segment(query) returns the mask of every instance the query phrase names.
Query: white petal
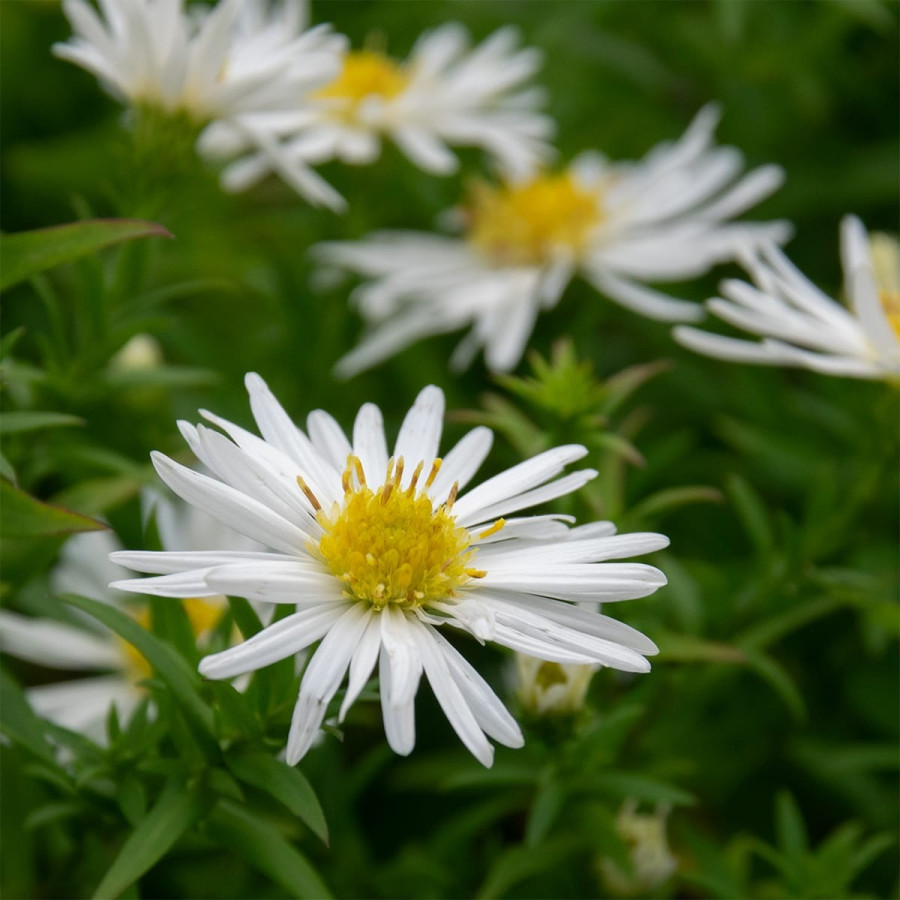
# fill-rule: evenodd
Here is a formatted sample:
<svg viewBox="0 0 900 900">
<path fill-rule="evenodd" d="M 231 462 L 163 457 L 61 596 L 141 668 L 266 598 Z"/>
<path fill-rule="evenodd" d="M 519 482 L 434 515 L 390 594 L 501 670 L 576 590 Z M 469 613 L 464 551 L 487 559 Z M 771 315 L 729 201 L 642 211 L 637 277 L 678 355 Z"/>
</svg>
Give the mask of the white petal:
<svg viewBox="0 0 900 900">
<path fill-rule="evenodd" d="M 435 386 L 428 386 L 420 392 L 414 404 L 405 417 L 400 429 L 395 448 L 394 458 L 404 458 L 405 466 L 402 483 L 404 487 L 409 484 L 412 472 L 420 461 L 424 462 L 423 472 L 428 473 L 437 454 L 443 425 L 444 408 L 445 404 L 443 392 Z"/>
<path fill-rule="evenodd" d="M 315 448 L 321 456 L 330 461 L 335 468 L 342 472 L 346 465 L 348 456 L 352 451 L 351 445 L 337 421 L 329 414 L 322 410 L 314 410 L 307 416 L 307 426 L 310 438 Z"/>
<path fill-rule="evenodd" d="M 381 646 L 381 626 L 380 617 L 374 616 L 369 619 L 350 665 L 348 683 L 345 695 L 339 713 L 339 723 L 343 721 L 350 708 L 364 688 L 373 670 L 378 657 Z"/>
<path fill-rule="evenodd" d="M 295 765 L 305 754 L 312 745 L 318 733 L 329 703 L 338 689 L 359 642 L 373 613 L 371 607 L 365 609 L 360 603 L 345 607 L 340 619 L 333 624 L 314 654 L 304 674 L 297 702 L 293 712 L 286 753 L 287 765 Z"/>
<path fill-rule="evenodd" d="M 205 585 L 212 593 L 243 597 L 251 600 L 269 603 L 306 605 L 329 601 L 340 603 L 344 601 L 341 583 L 333 576 L 311 561 L 297 560 L 293 561 L 227 565 L 208 570 L 204 576 Z"/>
<path fill-rule="evenodd" d="M 459 489 L 463 489 L 468 483 L 480 467 L 490 451 L 493 441 L 493 431 L 483 426 L 479 426 L 469 432 L 443 457 L 441 467 L 427 494 L 441 503 L 447 496 L 454 483 L 458 483 Z"/>
<path fill-rule="evenodd" d="M 388 455 L 382 415 L 380 409 L 372 403 L 366 403 L 360 408 L 354 424 L 353 439 L 353 452 L 361 461 L 367 480 L 374 485 L 381 484 L 385 478 L 388 461 Z"/>
<path fill-rule="evenodd" d="M 4 653 L 45 667 L 76 670 L 118 668 L 122 662 L 122 656 L 116 648 L 112 635 L 98 635 L 81 628 L 44 618 L 32 618 L 6 610 L 0 610 L 0 647 Z"/>
<path fill-rule="evenodd" d="M 219 551 L 163 551 L 118 551 L 110 554 L 110 560 L 117 565 L 139 572 L 151 574 L 170 574 L 211 567 L 243 562 L 292 562 L 296 557 L 279 554 L 262 552 L 243 552 L 223 550 Z"/>
<path fill-rule="evenodd" d="M 205 657 L 198 667 L 201 675 L 213 679 L 223 679 L 259 669 L 297 653 L 323 637 L 347 609 L 349 605 L 327 602 L 310 609 L 300 611 L 267 627 L 262 631 L 240 644 L 219 653 Z"/>
</svg>

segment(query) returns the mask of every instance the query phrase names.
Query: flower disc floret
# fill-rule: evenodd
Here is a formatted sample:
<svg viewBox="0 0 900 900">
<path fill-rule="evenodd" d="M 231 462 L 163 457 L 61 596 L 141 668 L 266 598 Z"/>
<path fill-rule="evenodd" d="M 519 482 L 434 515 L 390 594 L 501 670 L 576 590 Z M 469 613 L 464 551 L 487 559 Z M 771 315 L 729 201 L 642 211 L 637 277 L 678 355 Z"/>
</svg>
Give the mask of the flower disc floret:
<svg viewBox="0 0 900 900">
<path fill-rule="evenodd" d="M 498 265 L 546 263 L 562 250 L 576 256 L 586 245 L 591 232 L 601 222 L 602 214 L 597 193 L 581 187 L 570 173 L 539 176 L 526 183 L 495 187 L 480 183 L 474 190 L 468 208 L 470 242 Z"/>
<path fill-rule="evenodd" d="M 333 81 L 318 92 L 317 96 L 323 99 L 332 99 L 348 101 L 354 106 L 372 95 L 387 99 L 392 99 L 402 93 L 409 85 L 409 78 L 402 66 L 384 54 L 373 51 L 356 51 L 348 53 L 344 59 L 342 71 Z"/>
<path fill-rule="evenodd" d="M 345 491 L 343 501 L 334 503 L 330 511 L 320 509 L 316 517 L 324 532 L 318 544 L 318 551 L 331 572 L 343 582 L 346 594 L 379 610 L 390 604 L 409 609 L 453 597 L 465 583 L 484 574 L 468 565 L 476 551 L 470 547 L 470 536 L 467 530 L 457 525 L 451 511 L 456 490 L 452 490 L 446 502 L 436 506 L 426 493 L 416 491 L 424 463 L 418 465 L 408 486 L 402 487 L 403 459 L 389 465 L 384 484 L 373 491 L 363 480 L 353 483 L 353 476 L 362 476 L 362 467 L 352 456 L 343 479 Z M 436 460 L 426 485 L 430 485 L 440 466 L 440 461 Z"/>
</svg>

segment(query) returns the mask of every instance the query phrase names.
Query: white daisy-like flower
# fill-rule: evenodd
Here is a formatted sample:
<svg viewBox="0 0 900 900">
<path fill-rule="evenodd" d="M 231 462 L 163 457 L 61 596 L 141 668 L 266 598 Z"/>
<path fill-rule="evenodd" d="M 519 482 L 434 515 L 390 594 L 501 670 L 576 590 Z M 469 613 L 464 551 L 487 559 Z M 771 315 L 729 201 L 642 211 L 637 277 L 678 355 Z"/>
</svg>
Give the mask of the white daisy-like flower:
<svg viewBox="0 0 900 900">
<path fill-rule="evenodd" d="M 99 0 L 100 16 L 88 0 L 64 0 L 63 7 L 75 34 L 68 42 L 53 45 L 54 54 L 93 73 L 114 97 L 130 106 L 154 108 L 173 116 L 184 115 L 197 127 L 226 123 L 253 146 L 266 146 L 267 136 L 254 131 L 254 116 L 260 112 L 293 113 L 302 108 L 309 93 L 332 80 L 340 69 L 345 39 L 330 32 L 330 25 L 307 29 L 307 4 L 298 0 L 221 0 L 214 6 L 195 5 L 185 9 L 184 0 Z M 343 199 L 307 166 L 294 166 L 290 184 L 311 201 L 340 208 Z M 201 134 L 199 149 L 206 147 Z"/>
<path fill-rule="evenodd" d="M 273 170 L 288 179 L 293 168 L 337 159 L 352 165 L 367 165 L 379 159 L 383 138 L 390 138 L 412 162 L 430 174 L 445 175 L 457 170 L 459 163 L 450 146 L 481 147 L 509 178 L 524 178 L 553 153 L 548 142 L 555 130 L 551 119 L 538 111 L 543 102 L 543 91 L 526 84 L 542 63 L 539 52 L 531 48 L 519 49 L 516 29 L 502 28 L 473 49 L 465 28 L 451 23 L 422 34 L 407 60 L 401 63 L 374 49 L 346 52 L 340 75 L 313 95 L 311 105 L 292 114 L 259 114 L 254 117 L 255 132 L 268 132 L 272 140 L 230 167 L 225 174 L 234 189 L 245 189 Z M 254 147 L 226 123 L 211 130 L 206 140 L 231 155 Z"/>
<path fill-rule="evenodd" d="M 234 648 L 204 658 L 199 671 L 209 678 L 231 678 L 291 656 L 319 642 L 304 673 L 285 754 L 290 765 L 300 760 L 315 740 L 329 704 L 350 670 L 340 719 L 360 694 L 377 663 L 385 732 L 394 751 L 407 755 L 415 746 L 414 699 L 423 672 L 445 714 L 467 748 L 486 766 L 494 754 L 488 736 L 507 746 L 521 746 L 522 732 L 492 690 L 440 631 L 448 626 L 541 658 L 560 662 L 593 663 L 644 673 L 655 644 L 629 626 L 576 604 L 648 596 L 666 581 L 662 573 L 649 565 L 608 561 L 664 548 L 669 540 L 659 534 L 617 534 L 609 522 L 569 529 L 561 516 L 544 515 L 505 519 L 508 515 L 573 492 L 597 474 L 591 469 L 562 475 L 565 466 L 585 456 L 585 447 L 570 445 L 549 450 L 463 492 L 492 447 L 492 432 L 480 426 L 469 433 L 442 458 L 438 457 L 444 408 L 443 394 L 437 387 L 424 388 L 402 423 L 393 454 L 389 456 L 380 410 L 370 403 L 360 408 L 350 440 L 331 416 L 318 409 L 307 418 L 308 434 L 296 426 L 257 374 L 246 376 L 252 411 L 263 438 L 205 411 L 202 415 L 224 432 L 180 422 L 181 431 L 196 455 L 216 477 L 201 475 L 156 452 L 152 459 L 163 481 L 186 501 L 273 550 L 269 555 L 221 552 L 114 553 L 113 561 L 156 577 L 115 582 L 118 589 L 176 597 L 221 593 L 296 607 L 296 611 Z"/>
<path fill-rule="evenodd" d="M 701 305 L 670 299 L 642 282 L 691 279 L 765 240 L 783 241 L 790 232 L 786 223 L 730 223 L 732 219 L 773 192 L 784 178 L 781 168 L 768 164 L 741 177 L 743 157 L 734 147 L 715 147 L 712 139 L 719 112 L 710 106 L 701 111 L 680 141 L 655 147 L 641 162 L 613 164 L 592 153 L 579 156 L 567 171 L 499 187 L 480 185 L 460 213 L 466 234 L 461 238 L 413 232 L 386 232 L 360 241 L 327 243 L 317 247 L 320 259 L 369 279 L 352 295 L 372 331 L 338 363 L 338 373 L 347 377 L 375 364 L 419 338 L 473 326 L 452 358 L 453 367 L 465 367 L 482 346 L 488 368 L 506 372 L 518 363 L 540 310 L 554 307 L 576 272 L 611 299 L 648 317 L 668 321 L 693 321 L 702 315 Z"/>
<path fill-rule="evenodd" d="M 35 618 L 0 609 L 0 648 L 6 654 L 52 669 L 76 672 L 100 672 L 105 673 L 26 688 L 26 697 L 39 716 L 104 743 L 106 716 L 114 704 L 121 721 L 126 721 L 145 693 L 140 683 L 152 674 L 148 663 L 135 648 L 84 614 L 84 627 L 46 618 Z M 122 607 L 123 595 L 108 586 L 121 572 L 109 560 L 110 554 L 121 550 L 121 544 L 112 532 L 95 532 L 73 536 L 62 548 L 60 562 L 51 574 L 51 585 L 56 594 L 77 594 Z M 254 544 L 191 506 L 152 499 L 160 541 L 164 547 L 198 547 L 217 541 L 220 546 L 242 549 Z M 196 637 L 202 642 L 217 624 L 228 605 L 224 596 L 185 597 L 183 604 Z M 149 624 L 149 609 L 131 607 L 127 610 L 146 628 Z"/>
<path fill-rule="evenodd" d="M 900 374 L 900 242 L 886 234 L 868 235 L 860 219 L 847 215 L 841 223 L 841 253 L 845 292 L 849 309 L 820 291 L 774 246 L 765 247 L 743 262 L 756 285 L 737 280 L 725 281 L 721 286 L 722 297 L 708 301 L 709 310 L 731 325 L 761 337 L 762 341 L 744 340 L 710 333 L 693 328 L 679 327 L 672 332 L 679 342 L 693 350 L 720 359 L 757 364 L 799 366 L 824 374 L 869 379 L 896 379 Z"/>
</svg>

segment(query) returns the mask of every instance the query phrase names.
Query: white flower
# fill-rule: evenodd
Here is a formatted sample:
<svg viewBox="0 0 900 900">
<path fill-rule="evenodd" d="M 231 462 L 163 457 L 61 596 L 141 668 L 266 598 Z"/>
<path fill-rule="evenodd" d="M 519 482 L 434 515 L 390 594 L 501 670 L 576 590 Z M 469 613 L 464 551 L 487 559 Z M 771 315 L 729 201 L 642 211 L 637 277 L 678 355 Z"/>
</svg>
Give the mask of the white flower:
<svg viewBox="0 0 900 900">
<path fill-rule="evenodd" d="M 246 188 L 273 170 L 288 179 L 293 168 L 335 159 L 354 165 L 370 164 L 380 157 L 382 138 L 390 138 L 411 161 L 430 174 L 445 175 L 457 170 L 459 163 L 449 146 L 472 146 L 484 149 L 510 178 L 526 177 L 553 153 L 547 142 L 555 130 L 552 121 L 537 109 L 543 102 L 542 90 L 524 85 L 540 66 L 540 54 L 535 49 L 517 49 L 518 38 L 514 28 L 501 29 L 471 50 L 467 31 L 459 24 L 448 24 L 423 34 L 404 63 L 373 50 L 352 51 L 344 55 L 342 71 L 332 82 L 313 95 L 311 105 L 292 115 L 266 114 L 255 116 L 255 130 L 268 132 L 271 139 L 266 146 L 233 165 L 225 175 L 236 190 Z M 246 144 L 227 125 L 217 127 L 209 138 L 234 153 Z"/>
<path fill-rule="evenodd" d="M 64 10 L 75 33 L 70 41 L 53 45 L 54 54 L 93 73 L 117 99 L 132 106 L 155 108 L 169 115 L 184 115 L 197 127 L 226 122 L 254 147 L 268 140 L 253 130 L 254 116 L 261 112 L 292 114 L 302 107 L 309 92 L 333 79 L 338 71 L 345 39 L 330 32 L 328 25 L 306 30 L 306 3 L 294 0 L 272 3 L 267 0 L 220 0 L 213 8 L 197 4 L 185 10 L 184 0 L 99 0 L 101 17 L 87 0 L 64 0 Z M 341 197 L 306 166 L 295 166 L 290 183 L 313 202 L 340 207 Z M 200 149 L 207 147 L 201 135 Z"/>
<path fill-rule="evenodd" d="M 660 805 L 653 814 L 638 813 L 636 800 L 629 799 L 623 805 L 615 821 L 616 831 L 628 847 L 631 872 L 626 871 L 616 862 L 609 858 L 600 859 L 599 865 L 606 887 L 615 897 L 646 897 L 671 878 L 678 868 L 678 860 L 670 850 L 666 833 L 668 809 Z"/>
<path fill-rule="evenodd" d="M 296 427 L 260 377 L 251 373 L 246 380 L 252 410 L 263 439 L 208 412 L 202 414 L 226 433 L 181 422 L 180 429 L 196 455 L 217 478 L 201 475 L 155 452 L 152 459 L 163 481 L 186 501 L 273 550 L 267 557 L 220 551 L 113 554 L 113 561 L 156 577 L 115 582 L 118 589 L 176 597 L 218 592 L 297 608 L 295 612 L 240 645 L 202 660 L 199 671 L 209 678 L 228 678 L 264 667 L 320 642 L 304 673 L 287 743 L 287 761 L 294 765 L 310 747 L 349 667 L 349 682 L 340 712 L 342 719 L 378 664 L 384 725 L 390 747 L 404 756 L 414 748 L 414 699 L 422 673 L 464 745 L 487 766 L 494 751 L 485 734 L 510 747 L 522 744 L 520 729 L 490 688 L 439 630 L 445 625 L 541 658 L 566 663 L 599 663 L 628 671 L 647 672 L 654 644 L 634 629 L 574 603 L 623 600 L 652 594 L 666 579 L 653 566 L 607 561 L 661 549 L 669 540 L 657 534 L 616 535 L 610 522 L 568 529 L 558 516 L 502 517 L 575 491 L 597 473 L 586 469 L 558 477 L 566 465 L 585 456 L 585 448 L 575 445 L 555 447 L 462 493 L 489 451 L 493 433 L 480 426 L 469 433 L 441 459 L 438 455 L 444 407 L 442 391 L 425 387 L 404 420 L 390 458 L 379 409 L 370 403 L 360 408 L 350 441 L 332 417 L 318 409 L 307 418 L 308 434 Z"/>
<path fill-rule="evenodd" d="M 371 279 L 353 294 L 363 315 L 374 328 L 338 365 L 338 372 L 346 377 L 377 363 L 420 337 L 473 326 L 453 356 L 454 367 L 464 367 L 483 345 L 487 366 L 494 371 L 509 371 L 520 358 L 540 310 L 554 307 L 576 271 L 609 298 L 648 317 L 669 321 L 694 320 L 703 314 L 700 305 L 671 299 L 643 285 L 642 281 L 691 279 L 763 240 L 785 240 L 789 229 L 785 223 L 728 223 L 777 188 L 784 175 L 778 166 L 764 166 L 739 178 L 744 161 L 736 148 L 711 145 L 719 111 L 706 106 L 678 142 L 658 146 L 638 163 L 610 164 L 595 154 L 583 154 L 562 174 L 538 176 L 528 182 L 477 189 L 461 215 L 467 230 L 463 239 L 412 232 L 385 232 L 360 241 L 320 244 L 320 258 Z"/>
<path fill-rule="evenodd" d="M 517 652 L 515 659 L 518 682 L 517 695 L 524 709 L 537 716 L 572 714 L 582 710 L 589 685 L 598 666 L 548 661 Z"/>
<path fill-rule="evenodd" d="M 126 721 L 145 694 L 139 683 L 152 674 L 141 653 L 85 615 L 84 627 L 46 618 L 34 618 L 0 609 L 0 646 L 3 652 L 47 668 L 81 672 L 100 672 L 104 674 L 26 688 L 25 693 L 36 713 L 57 724 L 101 742 L 105 741 L 105 721 L 111 705 L 115 705 L 120 721 Z M 121 544 L 111 532 L 97 532 L 73 536 L 62 548 L 60 561 L 50 577 L 55 594 L 77 594 L 122 607 L 122 594 L 107 587 L 120 571 L 108 561 L 110 554 L 121 549 Z M 213 541 L 236 549 L 250 546 L 250 542 L 190 506 L 153 499 L 157 528 L 163 547 L 197 547 Z M 196 636 L 202 640 L 218 622 L 227 605 L 223 596 L 186 597 L 184 606 Z M 132 609 L 135 618 L 146 627 L 149 623 L 148 609 Z"/>
<path fill-rule="evenodd" d="M 868 379 L 896 378 L 900 373 L 900 243 L 884 233 L 868 236 L 862 223 L 855 216 L 846 216 L 841 223 L 841 253 L 848 309 L 823 293 L 789 262 L 782 252 L 773 246 L 765 247 L 744 262 L 756 285 L 736 280 L 725 281 L 721 287 L 723 297 L 707 301 L 710 310 L 730 324 L 764 338 L 760 341 L 741 340 L 685 327 L 676 328 L 673 333 L 678 342 L 698 352 L 721 359 L 758 364 L 800 366 L 821 373 Z"/>
</svg>

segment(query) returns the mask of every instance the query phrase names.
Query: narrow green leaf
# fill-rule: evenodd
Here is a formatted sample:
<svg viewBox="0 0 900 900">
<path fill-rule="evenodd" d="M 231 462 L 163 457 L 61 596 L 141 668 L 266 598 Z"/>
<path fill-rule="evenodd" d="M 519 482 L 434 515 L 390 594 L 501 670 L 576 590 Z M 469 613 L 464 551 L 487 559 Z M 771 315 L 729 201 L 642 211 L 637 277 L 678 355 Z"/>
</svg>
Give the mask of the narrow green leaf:
<svg viewBox="0 0 900 900">
<path fill-rule="evenodd" d="M 737 647 L 725 643 L 709 641 L 698 637 L 670 632 L 666 632 L 653 635 L 660 649 L 659 663 L 675 662 L 684 663 L 707 662 L 729 664 L 746 664 L 746 657 L 743 651 Z"/>
<path fill-rule="evenodd" d="M 91 615 L 135 647 L 150 663 L 158 675 L 167 686 L 198 739 L 202 741 L 208 753 L 218 756 L 218 747 L 213 736 L 213 721 L 212 712 L 199 695 L 200 678 L 173 649 L 141 626 L 125 613 L 109 604 L 76 595 L 63 595 L 61 599 Z"/>
<path fill-rule="evenodd" d="M 727 490 L 745 529 L 752 542 L 761 556 L 767 556 L 774 545 L 774 536 L 764 502 L 747 481 L 733 473 L 727 480 Z"/>
<path fill-rule="evenodd" d="M 20 233 L 0 235 L 0 291 L 56 266 L 94 253 L 108 246 L 141 237 L 154 236 L 173 237 L 163 226 L 152 222 L 126 219 L 96 219 Z"/>
<path fill-rule="evenodd" d="M 561 865 L 566 858 L 581 850 L 578 844 L 566 838 L 561 838 L 554 841 L 545 843 L 539 847 L 521 846 L 513 847 L 500 855 L 490 870 L 485 880 L 475 896 L 480 900 L 489 900 L 503 896 L 512 887 L 533 876 L 548 872 Z"/>
<path fill-rule="evenodd" d="M 96 520 L 73 512 L 65 508 L 48 504 L 38 500 L 15 486 L 6 479 L 0 479 L 0 505 L 2 512 L 0 519 L 0 536 L 11 538 L 24 538 L 49 537 L 89 531 L 105 530 L 107 526 Z"/>
<path fill-rule="evenodd" d="M 166 786 L 156 804 L 130 835 L 94 893 L 95 900 L 110 900 L 117 897 L 162 858 L 166 853 L 191 826 L 200 814 L 202 806 L 198 797 L 177 781 L 172 779 Z"/>
<path fill-rule="evenodd" d="M 281 802 L 295 814 L 327 845 L 328 841 L 328 830 L 323 811 L 314 791 L 306 778 L 300 771 L 281 762 L 274 757 L 262 752 L 243 752 L 225 757 L 227 766 L 237 778 L 269 794 Z"/>
<path fill-rule="evenodd" d="M 44 732 L 40 720 L 32 711 L 21 688 L 10 676 L 0 670 L 0 722 L 2 722 L 2 732 L 11 740 L 25 747 L 48 764 L 56 765 L 55 757 L 51 748 L 44 739 Z"/>
<path fill-rule="evenodd" d="M 564 807 L 567 797 L 565 789 L 556 780 L 550 780 L 539 788 L 531 807 L 525 834 L 525 842 L 527 846 L 535 847 L 544 842 Z"/>
<path fill-rule="evenodd" d="M 697 486 L 685 486 L 658 491 L 640 503 L 636 504 L 629 512 L 629 519 L 633 521 L 640 521 L 672 511 L 689 504 L 700 503 L 721 503 L 723 498 L 721 492 L 713 487 L 699 485 Z"/>
<path fill-rule="evenodd" d="M 58 412 L 30 411 L 11 411 L 3 413 L 0 417 L 0 435 L 4 435 L 58 427 L 79 426 L 84 424 L 84 420 L 76 416 Z"/>
<path fill-rule="evenodd" d="M 781 698 L 793 716 L 800 722 L 806 719 L 806 709 L 804 700 L 799 690 L 785 669 L 771 657 L 750 647 L 742 646 L 741 648 L 745 653 L 749 666 L 767 682 Z"/>
<path fill-rule="evenodd" d="M 289 844 L 274 825 L 265 819 L 249 814 L 241 807 L 228 801 L 220 801 L 210 818 L 209 828 L 216 839 L 244 857 L 250 865 L 267 875 L 279 884 L 293 897 L 309 900 L 313 898 L 328 898 L 332 895 L 306 857 Z"/>
<path fill-rule="evenodd" d="M 686 806 L 695 805 L 696 799 L 692 794 L 675 786 L 648 776 L 608 770 L 591 777 L 585 785 L 599 792 L 625 798 L 631 798 L 652 803 L 667 803 L 676 806 Z"/>
<path fill-rule="evenodd" d="M 245 598 L 228 597 L 229 606 L 234 622 L 241 632 L 245 640 L 260 632 L 263 628 L 262 622 L 256 612 Z"/>
<path fill-rule="evenodd" d="M 806 854 L 809 849 L 807 831 L 802 816 L 795 800 L 787 791 L 780 791 L 776 799 L 775 822 L 780 847 L 788 856 L 798 858 Z"/>
</svg>

